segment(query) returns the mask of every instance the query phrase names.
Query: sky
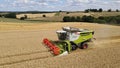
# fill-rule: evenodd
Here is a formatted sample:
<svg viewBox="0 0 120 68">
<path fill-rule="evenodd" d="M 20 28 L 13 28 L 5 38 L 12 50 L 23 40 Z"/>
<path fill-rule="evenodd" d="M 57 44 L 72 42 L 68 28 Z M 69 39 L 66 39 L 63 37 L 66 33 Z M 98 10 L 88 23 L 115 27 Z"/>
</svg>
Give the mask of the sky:
<svg viewBox="0 0 120 68">
<path fill-rule="evenodd" d="M 0 0 L 0 11 L 60 11 L 58 10 L 67 11 L 82 11 L 89 8 L 94 8 L 96 9 L 103 8 L 104 10 L 111 9 L 115 10 L 118 9 L 120 10 L 120 0 Z"/>
</svg>

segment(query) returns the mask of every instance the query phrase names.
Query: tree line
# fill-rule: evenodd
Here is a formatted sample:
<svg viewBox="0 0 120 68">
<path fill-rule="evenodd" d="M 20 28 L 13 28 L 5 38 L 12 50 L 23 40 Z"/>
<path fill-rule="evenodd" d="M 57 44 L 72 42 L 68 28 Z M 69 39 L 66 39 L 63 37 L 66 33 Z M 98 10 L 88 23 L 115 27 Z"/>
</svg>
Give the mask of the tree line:
<svg viewBox="0 0 120 68">
<path fill-rule="evenodd" d="M 81 17 L 79 16 L 66 16 L 63 18 L 63 22 L 85 22 L 98 23 L 111 24 L 120 24 L 120 15 L 116 16 L 112 16 L 104 17 L 106 16 L 101 16 L 97 18 L 96 18 L 92 16 L 87 16 L 85 15 Z"/>
<path fill-rule="evenodd" d="M 11 18 L 16 18 L 16 13 L 12 12 L 14 13 L 11 13 L 0 15 L 0 17 Z"/>
<path fill-rule="evenodd" d="M 9 18 L 16 18 L 16 16 L 17 14 L 13 12 L 13 13 L 4 14 L 0 14 L 0 17 Z M 21 17 L 20 16 L 20 20 L 24 20 L 28 18 L 28 17 L 29 16 L 25 15 Z M 42 17 L 46 17 L 45 13 L 43 16 L 42 14 Z"/>
<path fill-rule="evenodd" d="M 97 9 L 88 9 L 84 10 L 85 13 L 92 12 L 103 12 L 103 9 L 101 8 Z M 113 9 L 108 9 L 107 12 L 111 12 L 112 10 Z M 114 11 L 119 12 L 119 10 L 117 9 Z"/>
</svg>

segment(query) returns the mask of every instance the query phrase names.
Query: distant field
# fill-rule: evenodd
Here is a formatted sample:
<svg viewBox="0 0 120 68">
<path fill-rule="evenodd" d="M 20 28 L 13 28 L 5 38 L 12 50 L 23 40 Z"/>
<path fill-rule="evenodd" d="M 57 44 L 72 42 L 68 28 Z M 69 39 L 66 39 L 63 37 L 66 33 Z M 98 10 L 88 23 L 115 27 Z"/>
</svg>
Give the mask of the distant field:
<svg viewBox="0 0 120 68">
<path fill-rule="evenodd" d="M 34 14 L 28 13 L 24 14 L 26 13 L 16 15 L 17 17 L 17 19 L 12 19 L 4 18 L 0 18 L 0 22 L 9 22 L 24 23 L 33 23 L 48 22 L 59 22 L 63 21 L 63 17 L 66 16 L 81 16 L 81 17 L 85 15 L 89 16 L 90 15 L 96 17 L 96 18 L 100 16 L 115 16 L 120 15 L 120 12 L 91 12 L 87 13 L 81 12 L 69 12 L 69 14 L 66 13 L 68 12 L 57 12 L 55 13 L 40 13 Z M 27 19 L 25 20 L 18 20 L 22 17 L 24 17 L 24 15 L 27 15 Z M 46 17 L 43 17 L 44 14 Z M 2 12 L 1 14 L 3 14 Z"/>
<path fill-rule="evenodd" d="M 18 13 L 17 18 L 23 17 L 21 16 L 27 15 L 29 19 L 30 18 L 36 18 L 43 17 L 43 15 L 46 15 L 48 17 L 52 17 L 56 14 L 54 13 L 42 13 L 40 14 L 19 14 Z"/>
<path fill-rule="evenodd" d="M 62 21 L 63 17 L 66 16 L 81 16 L 81 17 L 85 15 L 89 16 L 90 15 L 96 17 L 96 18 L 100 16 L 115 16 L 120 15 L 120 12 L 92 12 L 88 13 L 80 12 L 70 12 L 68 15 L 67 12 L 62 12 L 58 13 L 49 13 L 35 14 L 21 14 L 17 15 L 17 18 L 19 18 L 25 15 L 29 16 L 28 17 L 28 20 L 32 21 L 30 20 L 34 21 L 32 20 L 41 21 Z M 46 15 L 46 17 L 43 17 L 43 15 Z"/>
</svg>

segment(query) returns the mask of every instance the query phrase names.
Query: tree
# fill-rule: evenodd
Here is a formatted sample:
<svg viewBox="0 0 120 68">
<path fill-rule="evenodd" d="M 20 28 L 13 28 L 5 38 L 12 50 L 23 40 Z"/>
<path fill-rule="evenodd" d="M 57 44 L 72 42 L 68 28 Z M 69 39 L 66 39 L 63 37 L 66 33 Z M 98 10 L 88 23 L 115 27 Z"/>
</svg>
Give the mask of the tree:
<svg viewBox="0 0 120 68">
<path fill-rule="evenodd" d="M 74 16 L 73 15 L 70 19 L 70 22 L 75 22 L 76 20 Z"/>
<path fill-rule="evenodd" d="M 89 9 L 87 9 L 83 12 L 88 13 L 89 11 Z"/>
<path fill-rule="evenodd" d="M 93 22 L 94 21 L 94 17 L 92 16 L 88 16 L 87 18 L 87 22 Z"/>
<path fill-rule="evenodd" d="M 46 17 L 46 15 L 43 15 L 43 17 Z"/>
<path fill-rule="evenodd" d="M 111 12 L 113 10 L 109 9 L 108 8 L 108 12 Z"/>
<path fill-rule="evenodd" d="M 1 18 L 3 16 L 1 15 L 0 15 Z"/>
<path fill-rule="evenodd" d="M 117 25 L 118 24 L 120 24 L 120 17 L 118 16 L 116 16 Z"/>
<path fill-rule="evenodd" d="M 86 22 L 86 20 L 87 16 L 85 15 L 83 16 L 82 17 L 82 21 L 85 22 Z"/>
<path fill-rule="evenodd" d="M 70 22 L 70 17 L 69 16 L 65 16 L 63 19 L 63 22 Z"/>
<path fill-rule="evenodd" d="M 91 16 L 86 16 L 85 14 L 82 18 L 82 21 L 85 22 L 93 22 L 95 18 Z"/>
<path fill-rule="evenodd" d="M 105 25 L 106 21 L 105 20 L 95 19 L 94 22 L 97 23 L 102 23 L 100 24 L 104 23 Z"/>
<path fill-rule="evenodd" d="M 66 14 L 69 14 L 71 12 L 66 12 Z"/>
<path fill-rule="evenodd" d="M 81 20 L 80 16 L 77 16 L 76 18 L 76 22 L 80 22 Z"/>
<path fill-rule="evenodd" d="M 22 16 L 24 17 L 20 17 L 20 20 L 24 20 L 28 18 L 27 15 Z"/>
<path fill-rule="evenodd" d="M 106 19 L 102 16 L 98 17 L 98 19 L 102 20 Z"/>
<path fill-rule="evenodd" d="M 24 18 L 27 19 L 28 18 L 27 15 L 24 15 Z"/>
<path fill-rule="evenodd" d="M 62 10 L 59 10 L 59 12 L 62 12 Z"/>
<path fill-rule="evenodd" d="M 97 12 L 99 10 L 95 9 L 91 9 L 92 12 Z"/>
<path fill-rule="evenodd" d="M 116 12 L 119 12 L 118 8 L 117 10 L 116 8 Z"/>
<path fill-rule="evenodd" d="M 101 8 L 97 11 L 102 12 L 104 10 Z"/>
<path fill-rule="evenodd" d="M 25 20 L 25 17 L 20 17 L 20 20 Z"/>
<path fill-rule="evenodd" d="M 117 24 L 116 17 L 110 17 L 109 21 L 107 21 L 111 24 Z"/>
<path fill-rule="evenodd" d="M 6 14 L 5 17 L 6 18 L 16 18 L 16 13 L 8 13 L 10 14 Z"/>
</svg>

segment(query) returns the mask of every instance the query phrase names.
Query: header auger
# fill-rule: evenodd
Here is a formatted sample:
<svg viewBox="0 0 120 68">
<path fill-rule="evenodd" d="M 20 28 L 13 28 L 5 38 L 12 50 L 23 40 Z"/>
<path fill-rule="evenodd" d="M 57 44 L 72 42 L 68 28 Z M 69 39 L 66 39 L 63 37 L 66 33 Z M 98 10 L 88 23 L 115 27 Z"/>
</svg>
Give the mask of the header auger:
<svg viewBox="0 0 120 68">
<path fill-rule="evenodd" d="M 48 38 L 43 39 L 43 43 L 51 50 L 54 55 L 65 55 L 72 51 L 77 49 L 78 47 L 82 49 L 84 49 L 88 48 L 88 46 L 87 42 L 90 42 L 93 37 L 94 33 L 94 31 L 86 29 L 81 29 L 70 27 L 63 27 L 62 30 L 59 30 L 56 32 L 58 36 L 59 41 L 51 41 L 47 39 Z"/>
</svg>

